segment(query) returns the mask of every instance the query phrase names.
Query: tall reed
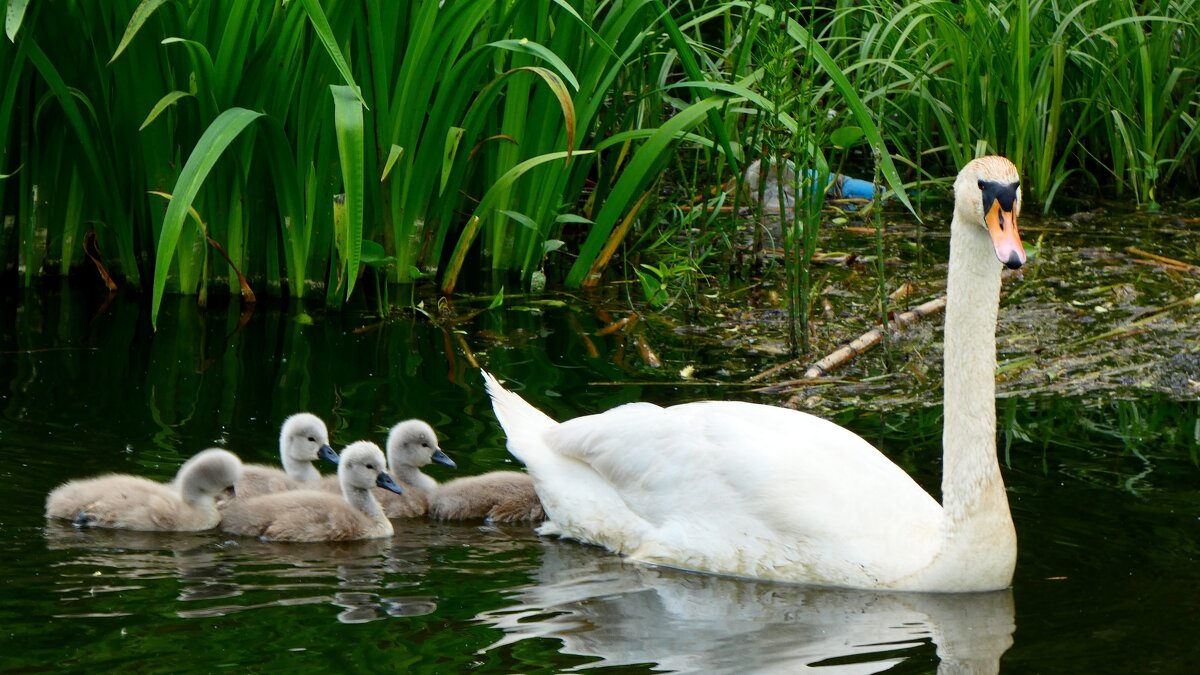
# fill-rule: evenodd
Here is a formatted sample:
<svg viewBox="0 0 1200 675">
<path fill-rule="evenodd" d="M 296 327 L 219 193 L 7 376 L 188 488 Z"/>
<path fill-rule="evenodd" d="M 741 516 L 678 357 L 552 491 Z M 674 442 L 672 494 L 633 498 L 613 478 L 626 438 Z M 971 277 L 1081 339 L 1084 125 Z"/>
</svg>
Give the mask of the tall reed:
<svg viewBox="0 0 1200 675">
<path fill-rule="evenodd" d="M 1192 0 L 1058 3 L 1042 0 L 1012 0 L 1005 2 L 926 0 L 909 3 L 873 0 L 865 3 L 840 3 L 820 31 L 836 56 L 854 63 L 847 70 L 867 99 L 884 98 L 886 132 L 902 157 L 941 157 L 934 170 L 946 176 L 977 154 L 996 152 L 1010 156 L 1023 172 L 1028 198 L 1048 206 L 1064 183 L 1074 177 L 1101 184 L 1111 183 L 1118 196 L 1130 189 L 1136 202 L 1154 205 L 1159 184 L 1182 173 L 1193 176 L 1197 137 L 1197 112 L 1200 108 L 1200 4 Z"/>
<path fill-rule="evenodd" d="M 200 294 L 217 283 L 240 293 L 236 269 L 270 294 L 342 303 L 358 288 L 365 246 L 391 283 L 433 278 L 447 294 L 474 270 L 490 270 L 496 283 L 542 279 L 575 287 L 599 280 L 682 147 L 718 176 L 744 169 L 760 124 L 773 105 L 765 96 L 760 33 L 773 30 L 771 6 L 753 1 L 460 0 L 134 1 L 36 3 L 8 0 L 0 50 L 0 265 L 25 283 L 90 267 L 81 245 L 91 230 L 106 264 L 127 286 L 148 290 L 156 308 L 165 293 Z M 867 150 L 851 152 L 848 167 L 869 171 L 877 154 L 881 179 L 905 205 L 904 178 L 940 179 L 980 152 L 1002 152 L 1020 164 L 1030 201 L 1049 205 L 1066 183 L 1100 185 L 1152 207 L 1166 187 L 1195 185 L 1200 112 L 1200 0 L 1057 3 L 1050 0 L 872 0 L 802 5 L 783 33 L 807 62 L 808 100 L 835 112 L 834 126 L 861 126 Z M 778 122 L 794 135 L 805 126 L 785 110 Z M 210 239 L 229 255 L 209 255 Z M 792 152 L 818 158 L 810 146 Z"/>
</svg>

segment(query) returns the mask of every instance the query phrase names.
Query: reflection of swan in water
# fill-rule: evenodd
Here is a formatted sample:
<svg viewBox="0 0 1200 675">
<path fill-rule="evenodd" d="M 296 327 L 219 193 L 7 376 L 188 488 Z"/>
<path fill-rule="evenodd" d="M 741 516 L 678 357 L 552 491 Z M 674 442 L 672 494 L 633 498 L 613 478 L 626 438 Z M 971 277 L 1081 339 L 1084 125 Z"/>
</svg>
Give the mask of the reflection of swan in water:
<svg viewBox="0 0 1200 675">
<path fill-rule="evenodd" d="M 822 672 L 865 673 L 886 670 L 912 657 L 902 652 L 932 641 L 937 646 L 940 673 L 996 673 L 1000 657 L 1011 646 L 1014 627 L 1011 591 L 974 594 L 921 594 L 839 590 L 706 576 L 623 562 L 599 550 L 546 540 L 542 566 L 531 585 L 517 591 L 515 605 L 476 617 L 504 630 L 508 634 L 488 650 L 525 639 L 546 637 L 563 641 L 563 653 L 599 657 L 590 667 L 652 664 L 672 672 L 794 672 L 819 668 Z"/>
</svg>

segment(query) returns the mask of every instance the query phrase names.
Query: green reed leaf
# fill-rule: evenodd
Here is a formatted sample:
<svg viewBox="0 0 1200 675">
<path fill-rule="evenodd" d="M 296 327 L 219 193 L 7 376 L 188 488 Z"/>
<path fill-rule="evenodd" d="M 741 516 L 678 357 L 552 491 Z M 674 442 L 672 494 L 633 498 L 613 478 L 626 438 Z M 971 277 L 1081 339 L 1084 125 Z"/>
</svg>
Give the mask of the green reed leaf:
<svg viewBox="0 0 1200 675">
<path fill-rule="evenodd" d="M 569 287 L 578 287 L 583 284 L 592 265 L 621 216 L 645 191 L 651 180 L 656 177 L 655 169 L 659 164 L 667 150 L 675 144 L 681 135 L 707 117 L 708 113 L 728 101 L 726 97 L 710 97 L 680 111 L 657 130 L 635 153 L 613 188 L 596 218 L 596 225 L 591 228 L 575 263 L 568 274 L 566 282 Z"/>
<path fill-rule="evenodd" d="M 251 123 L 261 117 L 262 113 L 236 107 L 224 111 L 206 129 L 189 156 L 172 191 L 172 197 L 164 217 L 156 252 L 152 293 L 151 323 L 155 329 L 171 261 L 174 255 L 185 219 L 203 183 L 222 154 L 243 130 Z"/>
<path fill-rule="evenodd" d="M 15 38 L 20 29 L 25 15 L 29 0 L 8 0 L 6 11 L 6 19 L 5 26 L 6 34 L 10 41 L 15 43 Z"/>
<path fill-rule="evenodd" d="M 346 198 L 346 223 L 341 238 L 343 244 L 344 266 L 347 281 L 346 298 L 352 294 L 361 264 L 362 244 L 365 202 L 365 150 L 363 104 L 355 89 L 346 85 L 330 85 L 335 107 L 334 120 L 343 182 Z"/>
<path fill-rule="evenodd" d="M 340 48 L 329 23 L 328 19 L 317 0 L 301 0 L 302 4 L 317 35 L 326 52 L 343 78 L 353 95 L 365 109 L 370 109 L 361 93 L 361 88 L 357 85 L 353 73 Z"/>
<path fill-rule="evenodd" d="M 402 158 L 404 153 L 404 148 L 396 144 L 392 144 L 382 173 L 380 179 L 381 182 L 386 179 L 396 162 Z"/>
<path fill-rule="evenodd" d="M 530 54 L 550 64 L 557 72 L 563 78 L 578 92 L 579 84 L 573 72 L 561 58 L 541 44 L 523 38 L 518 40 L 504 40 L 493 42 L 488 45 L 497 48 L 520 53 Z"/>
<path fill-rule="evenodd" d="M 108 62 L 109 66 L 120 56 L 153 13 L 168 0 L 143 0 L 134 11 L 118 46 Z"/>
<path fill-rule="evenodd" d="M 143 130 L 151 124 L 162 112 L 182 98 L 193 96 L 190 93 L 181 91 L 172 91 L 165 95 L 156 103 L 138 129 L 139 131 Z"/>
</svg>

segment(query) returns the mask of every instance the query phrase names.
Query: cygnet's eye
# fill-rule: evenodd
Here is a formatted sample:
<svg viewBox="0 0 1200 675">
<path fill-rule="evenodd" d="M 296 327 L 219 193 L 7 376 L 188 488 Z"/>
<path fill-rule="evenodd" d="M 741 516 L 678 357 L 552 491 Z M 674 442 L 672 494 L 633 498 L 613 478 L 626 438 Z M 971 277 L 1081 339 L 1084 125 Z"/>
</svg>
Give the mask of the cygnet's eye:
<svg viewBox="0 0 1200 675">
<path fill-rule="evenodd" d="M 374 464 L 370 463 L 369 463 L 365 466 L 370 470 L 375 470 L 375 468 Z"/>
<path fill-rule="evenodd" d="M 307 439 L 308 441 L 313 442 L 315 443 L 316 441 L 315 437 L 311 436 L 310 435 Z"/>
</svg>

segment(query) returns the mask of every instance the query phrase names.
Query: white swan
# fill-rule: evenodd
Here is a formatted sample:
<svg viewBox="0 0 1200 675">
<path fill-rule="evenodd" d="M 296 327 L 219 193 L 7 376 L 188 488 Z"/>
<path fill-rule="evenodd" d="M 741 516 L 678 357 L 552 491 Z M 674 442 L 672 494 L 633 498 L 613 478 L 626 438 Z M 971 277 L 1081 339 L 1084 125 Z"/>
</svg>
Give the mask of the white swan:
<svg viewBox="0 0 1200 675">
<path fill-rule="evenodd" d="M 213 448 L 196 454 L 181 466 L 172 482 L 160 483 L 141 477 L 124 474 L 113 474 L 87 479 L 69 481 L 57 487 L 48 495 L 45 512 L 46 517 L 71 520 L 77 527 L 97 527 L 149 531 L 199 531 L 215 527 L 222 519 L 215 502 L 217 495 L 232 488 L 240 478 L 242 465 L 236 456 L 225 450 Z"/>
<path fill-rule="evenodd" d="M 484 373 L 493 408 L 508 437 L 508 449 L 528 467 L 549 519 L 540 531 L 600 545 L 638 561 L 718 574 L 852 588 L 947 592 L 992 591 L 1010 586 L 1016 560 L 1016 538 L 995 450 L 995 332 L 1000 286 L 1000 261 L 1014 269 L 1026 262 L 1016 225 L 1021 202 L 1017 169 L 1007 159 L 993 156 L 971 161 L 955 179 L 946 318 L 942 505 L 937 502 L 898 467 L 860 437 L 836 424 L 798 411 L 740 402 L 706 401 L 665 408 L 638 402 L 558 424 Z"/>
<path fill-rule="evenodd" d="M 236 486 L 237 498 L 244 499 L 304 487 L 315 487 L 322 477 L 313 464 L 318 458 L 337 463 L 337 456 L 330 447 L 327 428 L 324 422 L 317 416 L 307 413 L 297 413 L 287 418 L 282 426 L 279 441 L 280 458 L 283 469 L 262 464 L 244 464 L 242 478 Z"/>
<path fill-rule="evenodd" d="M 314 542 L 323 541 L 345 541 L 389 537 L 395 531 L 372 492 L 376 486 L 396 491 L 401 490 L 387 473 L 383 452 L 373 442 L 359 441 L 345 448 L 339 460 L 338 476 L 342 489 L 342 497 L 317 489 L 301 489 L 265 495 L 245 500 L 235 499 L 225 510 L 220 529 L 230 533 L 256 537 L 268 541 Z"/>
</svg>

